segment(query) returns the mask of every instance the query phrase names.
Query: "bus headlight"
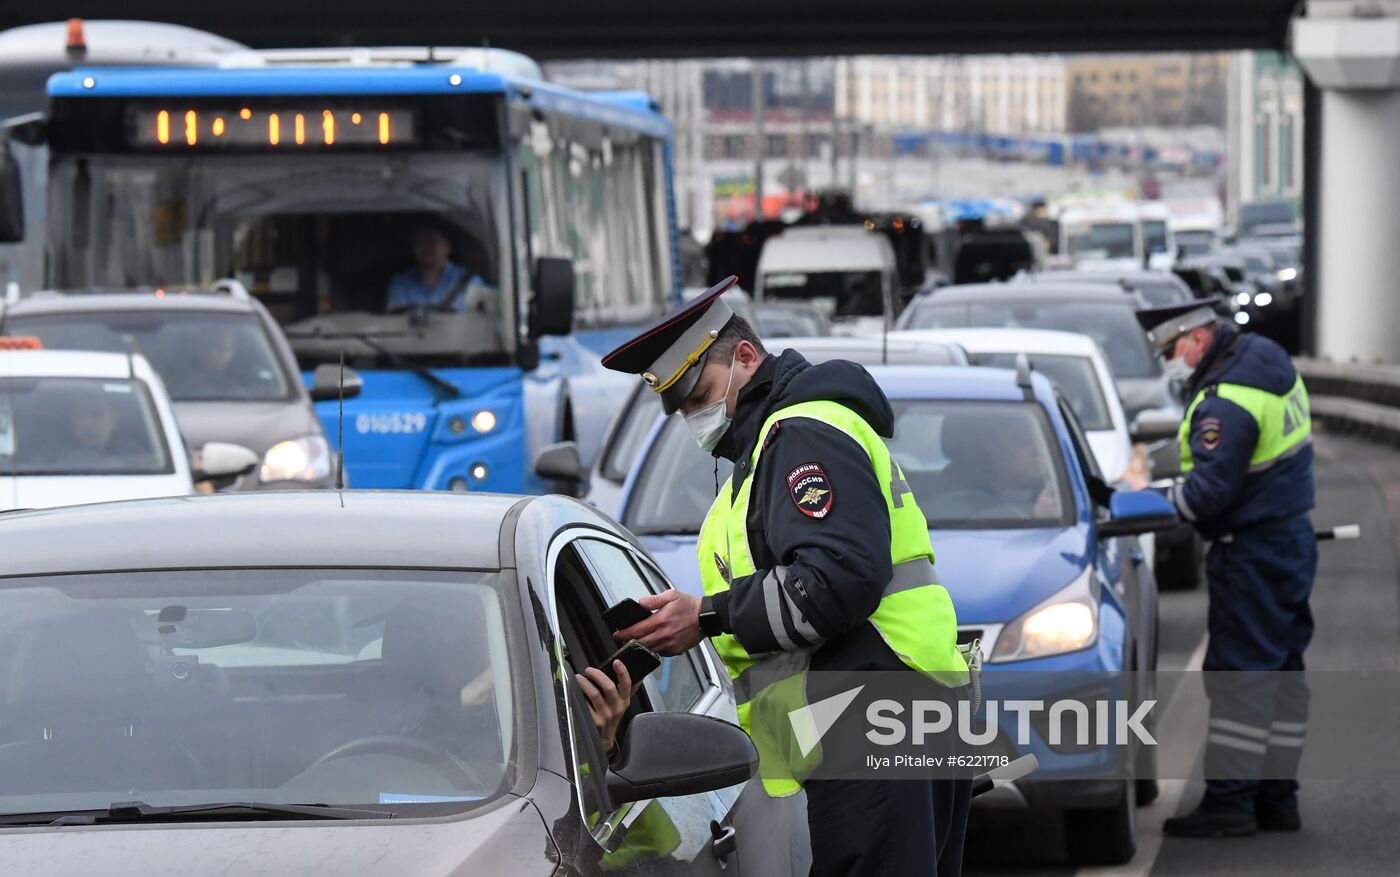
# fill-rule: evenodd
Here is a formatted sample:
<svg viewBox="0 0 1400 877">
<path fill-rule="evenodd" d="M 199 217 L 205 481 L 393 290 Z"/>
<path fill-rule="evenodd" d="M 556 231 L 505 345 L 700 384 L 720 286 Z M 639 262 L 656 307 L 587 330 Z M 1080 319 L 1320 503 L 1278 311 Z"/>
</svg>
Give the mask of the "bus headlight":
<svg viewBox="0 0 1400 877">
<path fill-rule="evenodd" d="M 1096 640 L 1098 603 L 1092 588 L 1093 567 L 1089 567 L 1068 586 L 1005 626 L 997 639 L 990 661 L 999 662 L 1045 657 L 1081 650 L 1089 646 Z"/>
<path fill-rule="evenodd" d="M 260 480 L 265 483 L 289 481 L 309 482 L 327 479 L 330 474 L 330 451 L 326 439 L 319 435 L 309 435 L 281 442 L 268 449 L 264 456 L 260 471 Z"/>
<path fill-rule="evenodd" d="M 484 434 L 489 433 L 497 426 L 497 418 L 493 411 L 486 408 L 475 413 L 471 420 L 472 427 L 479 433 Z"/>
</svg>

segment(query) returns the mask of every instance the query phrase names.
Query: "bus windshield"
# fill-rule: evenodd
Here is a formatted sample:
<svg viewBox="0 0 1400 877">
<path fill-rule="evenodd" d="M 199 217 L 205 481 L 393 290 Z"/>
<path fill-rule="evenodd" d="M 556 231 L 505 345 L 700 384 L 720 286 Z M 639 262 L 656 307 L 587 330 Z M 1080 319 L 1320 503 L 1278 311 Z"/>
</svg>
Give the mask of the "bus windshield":
<svg viewBox="0 0 1400 877">
<path fill-rule="evenodd" d="M 434 366 L 508 363 L 514 346 L 507 285 L 503 285 L 506 185 L 502 161 L 488 154 L 414 152 L 409 154 L 261 156 L 181 155 L 177 157 L 97 156 L 64 158 L 54 162 L 50 183 L 49 280 L 59 289 L 154 287 L 158 289 L 205 288 L 221 278 L 235 278 L 251 291 L 284 326 L 303 369 L 338 360 L 341 351 L 358 368 L 401 368 L 404 356 Z"/>
</svg>

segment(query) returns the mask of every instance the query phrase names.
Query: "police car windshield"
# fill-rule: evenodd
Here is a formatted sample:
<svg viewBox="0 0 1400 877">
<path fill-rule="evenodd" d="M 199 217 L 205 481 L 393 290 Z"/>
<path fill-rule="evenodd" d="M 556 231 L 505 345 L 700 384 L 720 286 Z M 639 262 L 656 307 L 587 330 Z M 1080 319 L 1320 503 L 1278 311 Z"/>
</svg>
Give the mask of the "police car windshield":
<svg viewBox="0 0 1400 877">
<path fill-rule="evenodd" d="M 1131 298 L 1125 295 L 1123 303 L 1052 300 L 1036 301 L 1033 288 L 1023 300 L 996 300 L 981 302 L 939 302 L 937 296 L 914 307 L 902 329 L 987 327 L 996 328 L 1034 328 L 1066 331 L 1088 335 L 1096 341 L 1102 349 L 1116 378 L 1146 378 L 1160 376 L 1161 368 L 1134 316 Z"/>
<path fill-rule="evenodd" d="M 154 404 L 144 385 L 134 380 L 51 377 L 0 377 L 0 476 L 158 475 L 175 471 Z"/>
<path fill-rule="evenodd" d="M 58 349 L 124 352 L 132 350 L 140 351 L 157 371 L 173 401 L 278 401 L 292 398 L 294 382 L 277 355 L 256 316 L 173 310 L 93 311 L 13 317 L 6 321 L 7 331 L 39 337 L 46 349 Z"/>
<path fill-rule="evenodd" d="M 1030 403 L 895 400 L 896 433 L 890 445 L 932 528 L 980 529 L 1062 525 L 1073 519 L 1064 467 L 1040 407 Z M 639 535 L 696 535 L 715 496 L 714 460 L 698 448 L 681 418 L 669 418 L 643 462 L 623 523 Z M 733 469 L 727 460 L 719 460 L 721 485 Z"/>
<path fill-rule="evenodd" d="M 1088 357 L 1067 355 L 1035 354 L 1029 357 L 1031 367 L 1055 381 L 1085 430 L 1112 430 L 1113 426 L 1106 401 L 1092 362 Z M 968 355 L 973 365 L 1015 369 L 1017 353 L 979 353 Z"/>
<path fill-rule="evenodd" d="M 515 742 L 510 662 L 497 572 L 460 572 L 242 569 L 75 575 L 9 579 L 0 584 L 0 651 L 6 671 L 6 710 L 0 729 L 0 814 L 105 808 L 114 801 L 140 800 L 155 806 L 241 801 L 344 805 L 418 816 L 460 810 L 501 794 Z"/>
</svg>

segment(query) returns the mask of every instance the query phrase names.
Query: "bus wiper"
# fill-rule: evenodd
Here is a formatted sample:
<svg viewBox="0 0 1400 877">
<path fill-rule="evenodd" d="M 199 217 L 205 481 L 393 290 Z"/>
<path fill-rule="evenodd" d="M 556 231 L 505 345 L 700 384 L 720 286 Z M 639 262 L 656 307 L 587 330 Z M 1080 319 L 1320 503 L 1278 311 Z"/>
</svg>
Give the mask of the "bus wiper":
<svg viewBox="0 0 1400 877">
<path fill-rule="evenodd" d="M 445 393 L 449 399 L 461 398 L 462 391 L 456 386 L 438 376 L 428 369 L 389 349 L 377 341 L 376 337 L 396 337 L 406 334 L 402 332 L 369 333 L 365 332 L 324 332 L 316 331 L 299 333 L 293 332 L 286 333 L 288 338 L 327 339 L 332 340 L 346 338 L 358 340 L 388 360 L 396 367 L 414 373 Z"/>
<path fill-rule="evenodd" d="M 52 826 L 156 822 L 209 821 L 264 819 L 316 820 L 381 819 L 394 817 L 393 812 L 332 807 L 324 804 L 287 804 L 248 802 L 226 802 L 171 806 L 153 806 L 141 801 L 115 802 L 105 809 L 101 809 L 44 815 L 58 818 L 41 820 Z M 10 814 L 0 818 L 0 824 L 9 821 Z"/>
</svg>

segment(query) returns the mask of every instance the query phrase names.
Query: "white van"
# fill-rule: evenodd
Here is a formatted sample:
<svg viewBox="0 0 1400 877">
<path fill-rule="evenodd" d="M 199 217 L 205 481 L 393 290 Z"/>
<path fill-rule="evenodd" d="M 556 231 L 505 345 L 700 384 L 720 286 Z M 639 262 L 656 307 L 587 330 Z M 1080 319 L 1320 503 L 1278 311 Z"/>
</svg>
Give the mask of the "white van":
<svg viewBox="0 0 1400 877">
<path fill-rule="evenodd" d="M 142 355 L 132 354 L 16 349 L 14 344 L 0 344 L 0 510 L 40 508 L 118 500 L 194 494 L 196 481 L 234 476 L 257 465 L 258 455 L 238 445 L 210 443 L 198 452 L 200 471 L 194 471 L 163 383 Z"/>
<path fill-rule="evenodd" d="M 1137 206 L 1128 203 L 1071 207 L 1066 209 L 1059 215 L 1060 253 L 1068 257 L 1081 270 L 1133 271 L 1143 269 L 1144 242 Z"/>
<path fill-rule="evenodd" d="M 860 225 L 794 226 L 767 240 L 759 256 L 754 293 L 755 302 L 770 300 L 800 300 L 810 302 L 825 311 L 833 322 L 833 334 L 848 335 L 882 331 L 887 320 L 893 321 L 893 304 L 899 285 L 894 249 L 884 235 Z"/>
</svg>

